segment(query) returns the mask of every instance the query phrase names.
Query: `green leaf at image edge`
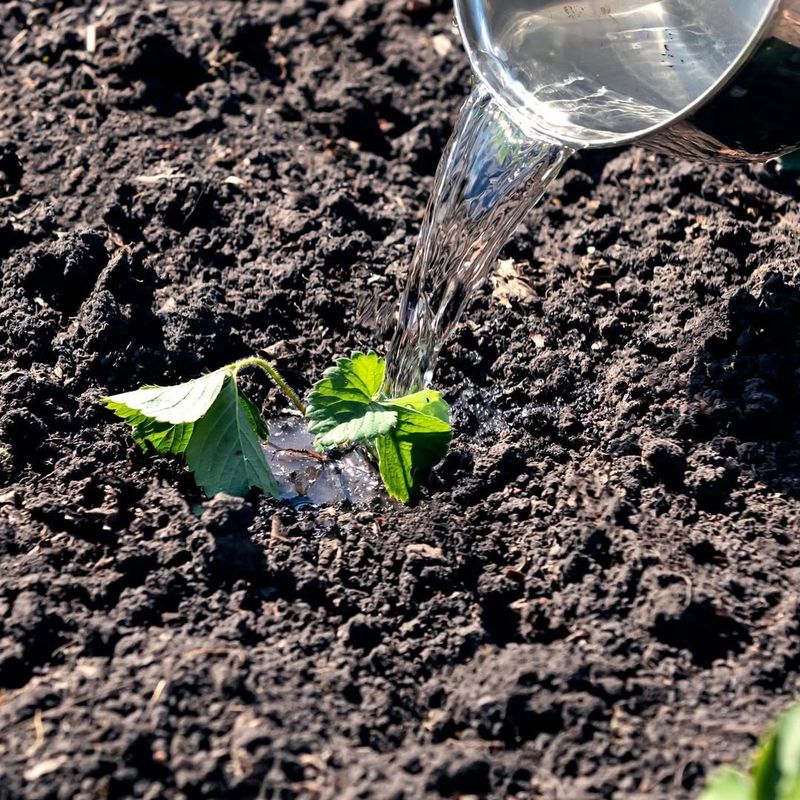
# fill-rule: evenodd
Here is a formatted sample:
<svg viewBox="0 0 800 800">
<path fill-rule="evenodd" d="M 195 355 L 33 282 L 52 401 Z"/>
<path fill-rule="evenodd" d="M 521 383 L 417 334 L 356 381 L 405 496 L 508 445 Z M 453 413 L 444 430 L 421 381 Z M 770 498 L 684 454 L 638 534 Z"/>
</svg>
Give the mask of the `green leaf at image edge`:
<svg viewBox="0 0 800 800">
<path fill-rule="evenodd" d="M 773 731 L 766 739 L 761 746 L 756 757 L 752 771 L 754 783 L 754 800 L 778 800 L 777 788 L 780 777 L 780 773 L 778 763 L 777 732 Z"/>
<path fill-rule="evenodd" d="M 795 705 L 780 716 L 777 722 L 762 739 L 753 759 L 751 773 L 747 775 L 731 768 L 724 768 L 712 776 L 707 787 L 697 800 L 800 800 L 800 705 Z"/>
<path fill-rule="evenodd" d="M 800 706 L 795 706 L 783 714 L 779 720 L 777 729 L 778 741 L 778 763 L 781 774 L 780 791 L 783 800 L 800 800 Z"/>
<path fill-rule="evenodd" d="M 697 800 L 754 800 L 753 789 L 753 783 L 750 777 L 730 768 L 723 768 L 712 777 L 707 787 Z"/>
<path fill-rule="evenodd" d="M 755 787 L 754 800 L 800 800 L 800 706 L 795 706 L 782 714 L 773 729 L 763 741 L 756 756 L 753 767 L 753 776 Z"/>
</svg>

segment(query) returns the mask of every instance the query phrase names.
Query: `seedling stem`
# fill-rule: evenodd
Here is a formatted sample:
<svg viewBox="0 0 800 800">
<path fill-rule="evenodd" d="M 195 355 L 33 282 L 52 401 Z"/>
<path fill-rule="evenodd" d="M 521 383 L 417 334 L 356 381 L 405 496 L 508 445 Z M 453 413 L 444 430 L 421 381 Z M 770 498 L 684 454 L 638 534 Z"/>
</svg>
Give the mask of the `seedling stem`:
<svg viewBox="0 0 800 800">
<path fill-rule="evenodd" d="M 264 359 L 257 357 L 248 357 L 235 362 L 231 366 L 234 377 L 236 377 L 240 371 L 248 367 L 254 366 L 258 367 L 268 375 L 271 379 L 283 392 L 289 400 L 300 412 L 304 417 L 306 413 L 306 408 L 298 396 L 283 378 L 274 366 Z"/>
</svg>

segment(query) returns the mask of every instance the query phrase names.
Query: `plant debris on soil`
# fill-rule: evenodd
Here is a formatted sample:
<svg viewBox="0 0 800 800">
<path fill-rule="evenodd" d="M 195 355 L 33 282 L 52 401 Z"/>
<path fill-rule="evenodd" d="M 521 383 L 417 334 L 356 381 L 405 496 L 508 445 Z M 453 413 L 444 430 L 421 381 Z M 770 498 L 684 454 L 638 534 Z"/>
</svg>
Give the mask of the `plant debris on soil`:
<svg viewBox="0 0 800 800">
<path fill-rule="evenodd" d="M 369 328 L 369 310 L 395 304 L 437 162 L 470 79 L 446 0 L 112 3 L 10 0 L 0 5 L 0 797 L 6 798 L 533 798 L 694 799 L 718 764 L 743 762 L 759 735 L 800 690 L 800 220 L 797 177 L 772 165 L 733 167 L 689 164 L 636 149 L 577 156 L 505 250 L 527 289 L 497 298 L 487 283 L 443 354 L 436 383 L 452 406 L 455 439 L 415 505 L 293 509 L 264 496 L 205 500 L 179 462 L 142 455 L 97 399 L 145 383 L 176 383 L 253 353 L 265 353 L 300 391 L 341 351 L 385 347 L 388 332 Z M 270 410 L 282 404 L 263 379 L 247 376 L 248 395 Z"/>
</svg>

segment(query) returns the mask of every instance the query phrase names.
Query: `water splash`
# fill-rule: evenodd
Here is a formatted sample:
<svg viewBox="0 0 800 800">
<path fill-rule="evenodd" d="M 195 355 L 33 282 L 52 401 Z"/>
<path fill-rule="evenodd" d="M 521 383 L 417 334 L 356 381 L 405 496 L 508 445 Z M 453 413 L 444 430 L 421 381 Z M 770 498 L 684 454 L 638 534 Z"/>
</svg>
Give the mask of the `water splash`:
<svg viewBox="0 0 800 800">
<path fill-rule="evenodd" d="M 387 390 L 400 394 L 429 385 L 440 349 L 457 324 L 470 297 L 490 273 L 501 248 L 526 213 L 538 201 L 573 151 L 562 144 L 525 134 L 481 85 L 466 100 L 454 131 L 441 160 L 402 297 L 397 324 L 390 349 L 387 373 Z"/>
</svg>

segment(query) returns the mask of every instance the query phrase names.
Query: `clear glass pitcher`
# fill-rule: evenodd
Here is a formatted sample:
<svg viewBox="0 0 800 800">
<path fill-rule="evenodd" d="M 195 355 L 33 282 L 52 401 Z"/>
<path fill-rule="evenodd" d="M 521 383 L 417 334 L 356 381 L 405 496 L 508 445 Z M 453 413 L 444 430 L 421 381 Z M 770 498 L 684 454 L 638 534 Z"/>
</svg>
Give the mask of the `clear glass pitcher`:
<svg viewBox="0 0 800 800">
<path fill-rule="evenodd" d="M 800 148 L 800 0 L 509 0 L 455 0 L 457 20 L 474 71 L 520 128 L 576 148 L 616 146 L 637 140 L 654 149 L 684 156 L 737 161 L 766 159 Z"/>
</svg>

